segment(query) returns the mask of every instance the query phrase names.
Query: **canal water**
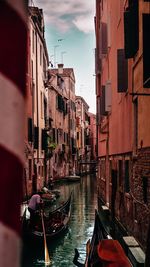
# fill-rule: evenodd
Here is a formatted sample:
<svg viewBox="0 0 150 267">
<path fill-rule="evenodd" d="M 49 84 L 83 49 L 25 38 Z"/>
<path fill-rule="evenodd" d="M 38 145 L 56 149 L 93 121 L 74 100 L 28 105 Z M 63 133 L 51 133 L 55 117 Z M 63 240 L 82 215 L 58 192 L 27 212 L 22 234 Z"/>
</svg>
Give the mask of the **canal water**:
<svg viewBox="0 0 150 267">
<path fill-rule="evenodd" d="M 53 242 L 48 244 L 48 249 L 51 260 L 51 267 L 71 267 L 75 266 L 72 261 L 74 256 L 74 249 L 77 248 L 80 254 L 79 260 L 84 263 L 86 255 L 86 242 L 91 239 L 94 225 L 95 209 L 97 208 L 97 199 L 96 180 L 96 176 L 89 175 L 81 178 L 81 182 L 77 182 L 69 184 L 64 184 L 58 185 L 55 187 L 61 191 L 61 196 L 58 200 L 56 204 L 52 208 L 54 209 L 67 199 L 72 191 L 73 192 L 71 217 L 68 230 L 59 240 Z M 23 250 L 22 263 L 21 267 L 32 267 L 36 266 L 43 267 L 45 266 L 44 259 L 44 241 L 43 244 L 32 246 L 24 246 Z"/>
</svg>

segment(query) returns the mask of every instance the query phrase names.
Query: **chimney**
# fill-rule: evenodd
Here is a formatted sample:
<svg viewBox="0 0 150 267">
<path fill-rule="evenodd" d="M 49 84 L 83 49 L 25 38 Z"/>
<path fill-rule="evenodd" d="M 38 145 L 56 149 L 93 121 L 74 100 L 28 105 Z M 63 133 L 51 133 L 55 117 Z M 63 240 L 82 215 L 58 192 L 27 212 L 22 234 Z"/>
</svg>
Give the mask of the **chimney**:
<svg viewBox="0 0 150 267">
<path fill-rule="evenodd" d="M 63 68 L 64 64 L 60 63 L 62 64 L 58 64 L 58 74 L 63 74 Z"/>
</svg>

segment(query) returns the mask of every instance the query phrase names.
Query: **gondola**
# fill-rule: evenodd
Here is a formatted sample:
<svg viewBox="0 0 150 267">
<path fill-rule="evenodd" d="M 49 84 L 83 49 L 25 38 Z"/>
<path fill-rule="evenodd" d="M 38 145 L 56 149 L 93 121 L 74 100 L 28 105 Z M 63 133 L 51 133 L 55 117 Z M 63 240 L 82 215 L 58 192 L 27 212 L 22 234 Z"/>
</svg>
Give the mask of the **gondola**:
<svg viewBox="0 0 150 267">
<path fill-rule="evenodd" d="M 77 182 L 81 181 L 81 176 L 73 175 L 68 175 L 70 176 L 65 176 L 66 181 L 70 183 L 73 182 Z"/>
<path fill-rule="evenodd" d="M 50 211 L 48 216 L 44 216 L 44 224 L 46 237 L 47 241 L 52 239 L 56 239 L 58 237 L 67 229 L 71 214 L 71 206 L 72 192 L 71 194 L 66 202 L 62 205 L 53 211 L 51 213 Z M 43 232 L 42 221 L 42 214 L 39 213 L 35 221 L 35 225 L 31 225 L 30 220 L 29 213 L 28 215 L 28 210 L 27 207 L 24 213 L 22 221 L 22 225 L 23 239 L 26 240 L 39 240 L 43 241 L 43 236 L 44 236 Z"/>
<path fill-rule="evenodd" d="M 78 261 L 79 255 L 78 251 L 79 250 L 75 249 L 75 255 L 73 261 L 74 264 L 79 267 L 104 267 L 102 266 L 111 267 L 130 267 L 131 265 L 123 250 L 121 246 L 117 240 L 113 240 L 109 234 L 104 227 L 102 223 L 98 213 L 96 209 L 95 214 L 95 221 L 93 233 L 92 238 L 90 243 L 88 240 L 87 251 L 87 256 L 85 262 L 83 264 Z"/>
</svg>

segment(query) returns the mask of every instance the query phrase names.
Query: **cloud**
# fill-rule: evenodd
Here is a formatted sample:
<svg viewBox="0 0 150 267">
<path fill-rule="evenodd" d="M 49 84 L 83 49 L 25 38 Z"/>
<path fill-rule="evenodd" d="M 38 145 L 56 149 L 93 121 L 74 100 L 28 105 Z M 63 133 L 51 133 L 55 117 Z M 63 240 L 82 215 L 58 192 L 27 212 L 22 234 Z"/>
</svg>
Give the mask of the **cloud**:
<svg viewBox="0 0 150 267">
<path fill-rule="evenodd" d="M 85 33 L 89 33 L 93 31 L 94 25 L 94 4 L 95 0 L 42 0 L 34 0 L 34 5 L 39 7 L 43 9 L 45 22 L 50 25 L 51 25 L 61 32 L 66 32 L 70 30 L 71 28 L 75 27 L 79 30 Z"/>
</svg>

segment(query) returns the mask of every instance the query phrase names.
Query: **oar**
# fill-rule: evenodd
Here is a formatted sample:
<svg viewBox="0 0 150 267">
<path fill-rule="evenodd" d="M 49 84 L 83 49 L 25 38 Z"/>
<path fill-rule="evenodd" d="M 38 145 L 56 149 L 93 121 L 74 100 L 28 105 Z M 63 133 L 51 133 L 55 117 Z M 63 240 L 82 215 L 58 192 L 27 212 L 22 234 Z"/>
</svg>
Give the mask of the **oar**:
<svg viewBox="0 0 150 267">
<path fill-rule="evenodd" d="M 45 229 L 43 215 L 43 211 L 41 211 L 42 226 L 43 230 L 44 240 L 45 256 L 45 266 L 49 266 L 51 262 L 50 259 L 48 250 L 47 246 L 46 237 Z"/>
<path fill-rule="evenodd" d="M 89 239 L 86 244 L 86 254 L 85 267 L 89 266 L 88 265 L 88 257 L 89 259 L 90 250 L 91 246 L 90 239 Z"/>
</svg>

